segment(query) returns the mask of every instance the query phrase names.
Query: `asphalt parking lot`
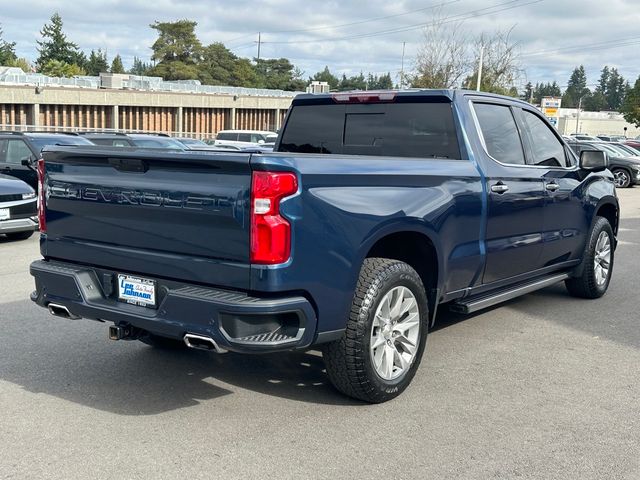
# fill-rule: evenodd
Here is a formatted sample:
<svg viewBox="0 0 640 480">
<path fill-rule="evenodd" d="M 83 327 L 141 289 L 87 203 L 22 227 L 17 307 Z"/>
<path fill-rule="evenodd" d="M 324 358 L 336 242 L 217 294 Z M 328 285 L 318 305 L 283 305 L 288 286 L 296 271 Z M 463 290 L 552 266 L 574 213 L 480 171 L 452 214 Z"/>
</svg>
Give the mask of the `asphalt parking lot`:
<svg viewBox="0 0 640 480">
<path fill-rule="evenodd" d="M 640 479 L 640 333 L 638 315 L 640 220 L 640 188 L 620 191 L 623 219 L 610 293 L 597 302 L 570 298 L 560 285 L 515 300 L 503 306 L 466 317 L 443 312 L 429 337 L 425 357 L 411 387 L 395 401 L 380 405 L 365 405 L 341 396 L 328 384 L 317 352 L 259 356 L 217 355 L 193 351 L 158 351 L 137 342 L 114 342 L 107 340 L 107 325 L 88 321 L 67 321 L 50 316 L 27 299 L 33 285 L 27 265 L 38 256 L 37 237 L 21 242 L 0 241 L 0 478 L 120 479 L 125 478 L 255 478 L 264 479 L 307 478 L 560 479 Z"/>
</svg>

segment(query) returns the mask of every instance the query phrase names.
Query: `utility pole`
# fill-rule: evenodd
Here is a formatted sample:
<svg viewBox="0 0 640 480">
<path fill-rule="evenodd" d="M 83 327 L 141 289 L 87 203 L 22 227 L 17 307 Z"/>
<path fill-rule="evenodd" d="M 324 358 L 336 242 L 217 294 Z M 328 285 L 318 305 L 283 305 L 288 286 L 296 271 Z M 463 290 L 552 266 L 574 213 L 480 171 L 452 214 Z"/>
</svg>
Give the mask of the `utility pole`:
<svg viewBox="0 0 640 480">
<path fill-rule="evenodd" d="M 478 71 L 477 84 L 477 91 L 481 91 L 481 83 L 483 67 L 484 47 L 482 44 L 481 49 L 479 63 Z"/>
<path fill-rule="evenodd" d="M 257 50 L 257 60 L 260 60 L 261 48 L 261 33 L 260 31 L 258 35 Z"/>
<path fill-rule="evenodd" d="M 405 52 L 406 42 L 403 42 L 402 53 L 401 65 L 400 84 L 400 88 L 402 91 L 404 84 L 404 62 Z"/>
<path fill-rule="evenodd" d="M 579 100 L 578 109 L 577 107 L 576 124 L 576 128 L 575 132 L 576 134 L 580 133 L 579 130 L 579 124 L 580 114 L 583 96 L 581 96 Z"/>
</svg>

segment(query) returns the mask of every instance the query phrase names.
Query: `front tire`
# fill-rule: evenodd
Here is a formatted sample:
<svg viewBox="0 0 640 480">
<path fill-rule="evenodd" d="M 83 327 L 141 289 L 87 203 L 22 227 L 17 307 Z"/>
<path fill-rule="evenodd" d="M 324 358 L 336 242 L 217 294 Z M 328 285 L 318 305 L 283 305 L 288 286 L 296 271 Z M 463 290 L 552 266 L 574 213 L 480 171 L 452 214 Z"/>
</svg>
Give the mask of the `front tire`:
<svg viewBox="0 0 640 480">
<path fill-rule="evenodd" d="M 380 403 L 393 399 L 405 390 L 413 378 L 420 363 L 424 351 L 428 327 L 428 306 L 426 292 L 419 275 L 407 264 L 397 260 L 378 258 L 367 258 L 361 269 L 346 330 L 342 338 L 323 347 L 323 355 L 328 376 L 335 387 L 344 394 L 371 403 Z"/>
<path fill-rule="evenodd" d="M 590 233 L 583 257 L 582 272 L 580 276 L 566 280 L 565 284 L 570 294 L 577 297 L 591 299 L 600 298 L 606 293 L 612 276 L 614 261 L 614 250 L 615 240 L 612 228 L 608 221 L 602 217 L 598 217 Z"/>
</svg>

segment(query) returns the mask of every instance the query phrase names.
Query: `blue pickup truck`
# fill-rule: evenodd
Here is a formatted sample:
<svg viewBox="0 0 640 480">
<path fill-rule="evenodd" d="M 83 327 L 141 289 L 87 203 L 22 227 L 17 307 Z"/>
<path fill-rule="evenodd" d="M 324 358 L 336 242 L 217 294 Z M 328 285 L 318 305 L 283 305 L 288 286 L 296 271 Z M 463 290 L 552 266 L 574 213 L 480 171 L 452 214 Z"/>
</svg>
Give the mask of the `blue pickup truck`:
<svg viewBox="0 0 640 480">
<path fill-rule="evenodd" d="M 49 147 L 39 165 L 39 211 L 42 259 L 30 265 L 37 286 L 31 299 L 57 316 L 113 322 L 108 331 L 112 340 L 138 340 L 161 347 L 180 345 L 219 352 L 254 353 L 316 348 L 323 352 L 329 378 L 339 391 L 366 402 L 383 402 L 400 394 L 410 384 L 423 354 L 427 333 L 441 307 L 468 314 L 562 281 L 571 295 L 594 299 L 605 294 L 611 278 L 620 212 L 614 184 L 604 152 L 582 151 L 579 159 L 538 111 L 530 105 L 515 99 L 468 91 L 418 90 L 302 95 L 294 99 L 273 153 L 166 152 L 104 147 Z"/>
</svg>

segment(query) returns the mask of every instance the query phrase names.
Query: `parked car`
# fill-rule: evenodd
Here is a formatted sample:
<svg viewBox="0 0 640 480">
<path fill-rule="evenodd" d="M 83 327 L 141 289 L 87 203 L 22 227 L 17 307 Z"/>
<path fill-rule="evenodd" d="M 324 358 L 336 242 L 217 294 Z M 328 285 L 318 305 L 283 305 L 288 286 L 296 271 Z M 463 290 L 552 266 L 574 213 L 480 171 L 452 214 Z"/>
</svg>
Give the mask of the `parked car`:
<svg viewBox="0 0 640 480">
<path fill-rule="evenodd" d="M 636 149 L 640 149 L 640 141 L 634 140 L 626 140 L 628 141 L 624 142 L 624 145 L 631 146 L 631 147 Z"/>
<path fill-rule="evenodd" d="M 626 137 L 622 135 L 597 135 L 596 138 L 602 141 L 609 142 L 621 142 L 626 140 Z"/>
<path fill-rule="evenodd" d="M 26 183 L 14 177 L 5 175 L 0 175 L 0 234 L 6 235 L 9 239 L 16 240 L 22 240 L 31 237 L 38 225 L 37 218 L 37 204 L 36 193 L 33 188 Z"/>
<path fill-rule="evenodd" d="M 583 141 L 600 141 L 600 139 L 596 137 L 584 134 L 578 133 L 580 134 L 571 134 L 570 136 L 576 140 Z"/>
<path fill-rule="evenodd" d="M 409 385 L 421 361 L 428 332 L 440 308 L 470 313 L 563 281 L 571 295 L 594 299 L 606 293 L 613 269 L 620 209 L 604 152 L 585 149 L 577 158 L 542 114 L 527 102 L 491 94 L 456 90 L 413 90 L 306 95 L 295 97 L 273 154 L 96 150 L 50 147 L 40 165 L 43 201 L 40 216 L 42 258 L 30 266 L 37 285 L 32 299 L 58 317 L 98 319 L 109 322 L 109 337 L 114 340 L 139 340 L 152 345 L 180 345 L 218 352 L 252 353 L 321 348 L 329 378 L 341 392 L 368 402 L 382 402 L 396 397 Z"/>
<path fill-rule="evenodd" d="M 192 148 L 197 148 L 207 147 L 211 146 L 202 140 L 188 137 L 172 137 L 176 140 L 183 144 L 187 148 L 191 149 Z"/>
<path fill-rule="evenodd" d="M 617 149 L 621 149 L 629 155 L 634 156 L 640 157 L 640 150 L 629 145 L 622 143 L 616 143 L 616 145 L 615 145 Z"/>
<path fill-rule="evenodd" d="M 156 148 L 178 150 L 183 150 L 187 148 L 184 144 L 168 135 L 163 134 L 130 133 L 98 132 L 93 132 L 89 133 L 80 133 L 83 137 L 90 140 L 93 144 L 106 146 L 127 147 Z"/>
<path fill-rule="evenodd" d="M 238 130 L 224 130 L 217 133 L 214 145 L 218 146 L 222 145 L 249 146 L 256 146 L 264 144 L 274 144 L 278 136 L 277 133 L 268 131 Z"/>
<path fill-rule="evenodd" d="M 626 188 L 631 187 L 640 182 L 640 159 L 630 155 L 623 151 L 618 149 L 616 145 L 599 142 L 574 142 L 569 144 L 576 154 L 580 155 L 583 151 L 598 150 L 607 153 L 609 160 L 609 168 L 613 174 L 615 179 L 616 187 L 621 188 Z"/>
<path fill-rule="evenodd" d="M 50 145 L 92 145 L 91 142 L 75 134 L 47 132 L 18 132 L 6 131 L 0 133 L 0 173 L 15 177 L 25 182 L 35 189 L 37 188 L 37 174 L 34 166 L 36 160 L 41 157 L 41 152 L 44 147 Z"/>
</svg>

